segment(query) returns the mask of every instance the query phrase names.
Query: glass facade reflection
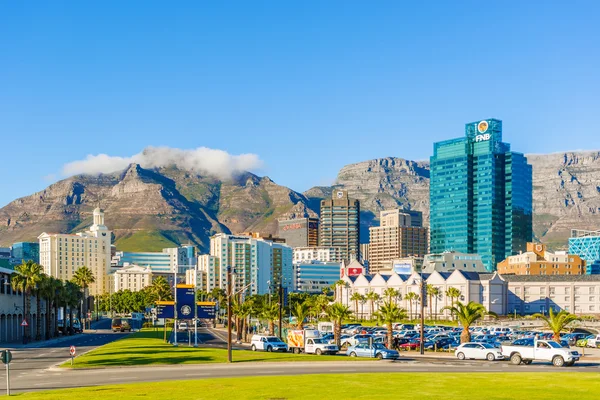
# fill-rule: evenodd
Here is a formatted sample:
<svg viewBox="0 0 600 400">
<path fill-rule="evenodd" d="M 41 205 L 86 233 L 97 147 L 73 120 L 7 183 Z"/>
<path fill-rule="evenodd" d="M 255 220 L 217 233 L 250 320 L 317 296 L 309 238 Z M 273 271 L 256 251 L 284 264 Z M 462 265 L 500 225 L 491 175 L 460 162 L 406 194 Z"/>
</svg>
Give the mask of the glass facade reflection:
<svg viewBox="0 0 600 400">
<path fill-rule="evenodd" d="M 439 253 L 449 250 L 479 254 L 488 270 L 493 271 L 497 263 L 509 256 L 526 250 L 526 243 L 532 239 L 532 169 L 523 154 L 510 151 L 510 145 L 502 141 L 502 122 L 495 118 L 466 124 L 466 137 L 434 143 L 434 154 L 431 159 L 430 205 L 431 253 Z"/>
</svg>

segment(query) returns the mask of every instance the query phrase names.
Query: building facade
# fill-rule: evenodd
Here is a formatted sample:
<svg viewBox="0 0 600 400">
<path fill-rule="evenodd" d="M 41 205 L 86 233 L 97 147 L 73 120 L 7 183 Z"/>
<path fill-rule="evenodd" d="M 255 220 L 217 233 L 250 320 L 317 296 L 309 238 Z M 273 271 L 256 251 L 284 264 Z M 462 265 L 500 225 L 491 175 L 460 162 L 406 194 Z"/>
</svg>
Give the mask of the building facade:
<svg viewBox="0 0 600 400">
<path fill-rule="evenodd" d="M 414 226 L 411 220 L 411 214 L 406 213 L 399 210 L 386 210 L 380 212 L 380 220 L 381 226 L 369 228 L 370 236 L 368 265 L 370 273 L 376 273 L 388 268 L 392 260 L 407 257 L 422 257 L 428 252 L 428 233 L 427 229 L 419 226 Z"/>
<path fill-rule="evenodd" d="M 518 255 L 508 257 L 507 259 L 499 263 L 497 267 L 498 273 L 503 274 L 530 275 L 580 275 L 586 273 L 585 262 L 577 255 L 569 254 L 565 252 L 549 252 L 546 245 L 537 243 L 530 243 L 527 243 L 527 251 Z"/>
<path fill-rule="evenodd" d="M 109 291 L 108 275 L 111 267 L 111 232 L 104 224 L 104 212 L 97 207 L 93 213 L 93 224 L 88 231 L 71 234 L 42 233 L 39 237 L 40 257 L 40 264 L 43 268 L 45 274 L 64 281 L 71 280 L 77 269 L 83 266 L 89 267 L 95 278 L 95 283 L 91 284 L 89 288 L 90 295 L 95 296 L 100 295 Z"/>
<path fill-rule="evenodd" d="M 185 245 L 180 247 L 163 249 L 162 252 L 129 252 L 117 251 L 110 262 L 113 268 L 130 264 L 150 267 L 154 273 L 165 274 L 172 273 L 185 274 L 186 269 L 195 269 L 197 261 L 195 246 Z"/>
<path fill-rule="evenodd" d="M 198 269 L 206 273 L 207 287 L 208 292 L 215 286 L 226 290 L 227 284 L 227 272 L 230 268 L 232 275 L 232 286 L 236 291 L 247 295 L 272 293 L 277 290 L 280 284 L 290 290 L 293 286 L 293 252 L 292 248 L 284 244 L 247 236 L 223 234 L 218 234 L 211 237 L 210 250 L 210 257 L 200 256 Z"/>
<path fill-rule="evenodd" d="M 426 316 L 450 318 L 449 312 L 443 308 L 457 300 L 463 303 L 471 301 L 482 304 L 488 310 L 500 315 L 508 315 L 512 314 L 527 315 L 538 313 L 547 314 L 551 307 L 554 311 L 564 310 L 581 315 L 600 315 L 600 275 L 501 275 L 497 273 L 478 273 L 455 270 L 451 273 L 436 271 L 430 274 L 422 274 L 426 284 L 439 288 L 440 295 L 431 299 L 425 309 Z M 411 292 L 419 294 L 421 278 L 419 273 L 402 275 L 391 273 L 341 278 L 347 283 L 341 290 L 342 303 L 349 306 L 353 312 L 364 318 L 371 317 L 371 305 L 369 301 L 352 301 L 352 294 L 357 293 L 363 295 L 374 292 L 380 295 L 381 300 L 374 302 L 373 309 L 375 313 L 384 301 L 386 288 L 394 288 L 400 295 L 394 300 L 414 318 L 420 314 L 420 300 L 408 300 L 406 295 Z M 459 298 L 451 299 L 446 293 L 450 287 L 458 289 L 460 293 Z"/>
<path fill-rule="evenodd" d="M 572 230 L 571 235 L 568 242 L 569 244 L 568 254 L 575 254 L 581 257 L 586 263 L 588 265 L 595 263 L 596 261 L 600 261 L 600 231 Z"/>
<path fill-rule="evenodd" d="M 430 205 L 431 253 L 441 253 L 448 250 L 480 255 L 488 271 L 493 271 L 498 263 L 508 257 L 526 249 L 526 243 L 532 241 L 532 169 L 523 154 L 510 151 L 510 144 L 502 142 L 502 122 L 495 118 L 466 124 L 466 137 L 434 143 L 434 154 L 431 158 Z"/>
<path fill-rule="evenodd" d="M 340 262 L 322 262 L 313 260 L 295 263 L 293 264 L 294 274 L 293 272 L 294 279 L 293 290 L 298 292 L 317 293 L 322 293 L 322 290 L 329 287 L 337 282 L 340 278 Z"/>
<path fill-rule="evenodd" d="M 433 273 L 434 271 L 443 272 L 452 272 L 455 270 L 470 272 L 484 273 L 488 272 L 482 261 L 482 257 L 477 254 L 467 254 L 454 251 L 447 251 L 440 254 L 429 254 L 424 257 L 423 262 L 423 272 L 428 273 Z"/>
<path fill-rule="evenodd" d="M 349 260 L 359 259 L 359 237 L 360 215 L 360 206 L 359 201 L 348 197 L 347 191 L 341 190 L 334 190 L 332 194 L 332 199 L 322 200 L 320 206 L 319 245 L 326 247 L 336 247 L 340 248 L 341 256 L 343 260 L 351 261 Z"/>
<path fill-rule="evenodd" d="M 308 262 L 313 260 L 317 261 L 326 262 L 341 262 L 341 250 L 336 247 L 297 247 L 293 249 L 293 262 Z"/>
<path fill-rule="evenodd" d="M 39 263 L 39 243 L 23 242 L 14 243 L 11 247 L 11 257 L 19 263 L 25 262 L 31 260 L 35 262 L 35 263 Z"/>
<path fill-rule="evenodd" d="M 316 218 L 297 218 L 299 219 L 283 220 L 278 221 L 278 237 L 285 239 L 287 245 L 293 248 L 302 247 L 314 247 L 318 246 L 318 232 L 319 220 Z"/>
<path fill-rule="evenodd" d="M 130 265 L 119 269 L 112 274 L 113 286 L 112 291 L 117 292 L 123 290 L 128 290 L 134 292 L 140 291 L 146 287 L 152 285 L 152 269 L 149 267 L 145 267 L 137 265 Z"/>
</svg>

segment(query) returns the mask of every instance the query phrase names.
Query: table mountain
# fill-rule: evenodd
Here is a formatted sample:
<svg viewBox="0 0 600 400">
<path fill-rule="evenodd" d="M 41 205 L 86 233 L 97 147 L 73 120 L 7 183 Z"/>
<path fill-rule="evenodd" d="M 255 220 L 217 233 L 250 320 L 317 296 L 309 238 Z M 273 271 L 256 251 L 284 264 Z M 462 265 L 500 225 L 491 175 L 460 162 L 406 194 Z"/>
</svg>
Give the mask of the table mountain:
<svg viewBox="0 0 600 400">
<path fill-rule="evenodd" d="M 51 185 L 42 191 L 12 202 L 0 210 L 0 244 L 7 245 L 20 240 L 33 241 L 42 232 L 75 232 L 91 225 L 93 208 L 100 206 L 105 210 L 107 226 L 114 232 L 116 245 L 119 250 L 140 251 L 154 251 L 177 244 L 190 243 L 198 245 L 201 251 L 208 251 L 209 236 L 218 232 L 235 233 L 255 231 L 267 234 L 276 232 L 277 218 L 282 218 L 308 215 L 315 216 L 307 207 L 308 201 L 303 195 L 278 185 L 267 177 L 261 177 L 245 172 L 228 182 L 171 167 L 147 170 L 134 163 L 122 172 L 95 176 L 85 175 L 74 176 Z"/>
</svg>

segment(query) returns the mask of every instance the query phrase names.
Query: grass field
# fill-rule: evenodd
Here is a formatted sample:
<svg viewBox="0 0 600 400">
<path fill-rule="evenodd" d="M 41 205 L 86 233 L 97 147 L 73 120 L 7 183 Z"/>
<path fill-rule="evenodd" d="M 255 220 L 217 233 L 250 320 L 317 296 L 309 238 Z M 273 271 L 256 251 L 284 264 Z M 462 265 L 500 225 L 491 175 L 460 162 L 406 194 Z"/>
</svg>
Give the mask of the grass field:
<svg viewBox="0 0 600 400">
<path fill-rule="evenodd" d="M 300 375 L 295 376 L 230 378 L 119 385 L 23 394 L 15 397 L 26 399 L 44 399 L 63 400 L 77 398 L 89 400 L 104 400 L 115 397 L 120 400 L 141 398 L 150 399 L 257 399 L 283 400 L 302 399 L 312 400 L 333 399 L 437 399 L 449 400 L 480 399 L 492 400 L 509 399 L 545 400 L 574 398 L 578 400 L 597 399 L 600 392 L 600 374 L 596 373 L 407 373 Z"/>
<path fill-rule="evenodd" d="M 139 252 L 142 251 L 161 251 L 163 248 L 174 247 L 178 246 L 160 233 L 161 232 L 154 231 L 137 231 L 130 235 L 118 239 L 115 243 L 121 251 Z"/>
<path fill-rule="evenodd" d="M 90 352 L 75 358 L 73 367 L 68 362 L 60 365 L 65 368 L 90 368 L 121 366 L 131 366 L 177 364 L 226 363 L 227 359 L 227 349 L 213 348 L 195 348 L 182 345 L 176 347 L 163 342 L 163 331 L 144 330 L 130 335 L 123 339 L 110 343 Z M 302 354 L 255 352 L 244 350 L 234 350 L 232 357 L 234 362 L 263 361 L 273 362 L 278 361 L 346 361 L 367 360 L 363 358 L 359 359 L 342 356 L 322 356 Z"/>
</svg>

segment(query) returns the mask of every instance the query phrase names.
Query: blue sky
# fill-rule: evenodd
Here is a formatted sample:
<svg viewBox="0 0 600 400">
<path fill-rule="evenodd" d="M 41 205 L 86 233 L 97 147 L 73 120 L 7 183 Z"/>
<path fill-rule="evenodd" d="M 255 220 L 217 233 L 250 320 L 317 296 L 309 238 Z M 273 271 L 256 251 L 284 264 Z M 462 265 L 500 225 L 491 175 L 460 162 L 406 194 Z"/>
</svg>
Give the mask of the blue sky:
<svg viewBox="0 0 600 400">
<path fill-rule="evenodd" d="M 598 2 L 553 2 L 543 1 L 486 2 L 320 1 L 176 2 L 131 1 L 75 2 L 0 2 L 0 142 L 2 146 L 0 206 L 18 197 L 34 193 L 62 176 L 63 165 L 91 154 L 130 157 L 149 145 L 188 149 L 205 146 L 234 154 L 255 153 L 264 165 L 256 171 L 300 192 L 315 185 L 331 183 L 342 165 L 389 155 L 418 160 L 430 157 L 433 141 L 462 136 L 465 123 L 488 117 L 501 118 L 504 123 L 504 137 L 516 151 L 541 153 L 600 148 L 600 134 L 596 120 L 600 103 Z"/>
</svg>

